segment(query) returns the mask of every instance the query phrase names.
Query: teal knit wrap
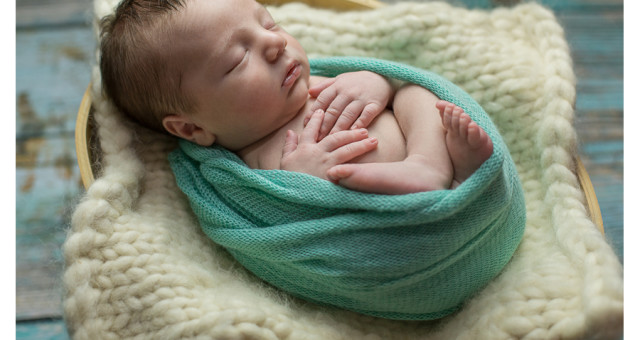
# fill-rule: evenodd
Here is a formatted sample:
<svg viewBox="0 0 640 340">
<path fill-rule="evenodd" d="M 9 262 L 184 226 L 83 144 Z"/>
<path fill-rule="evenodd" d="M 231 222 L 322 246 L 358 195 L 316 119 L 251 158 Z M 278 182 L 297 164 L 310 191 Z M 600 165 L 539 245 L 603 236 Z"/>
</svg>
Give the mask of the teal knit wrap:
<svg viewBox="0 0 640 340">
<path fill-rule="evenodd" d="M 421 85 L 442 99 L 458 104 L 488 133 L 494 144 L 494 153 L 474 174 L 454 190 L 443 190 L 402 195 L 378 195 L 352 191 L 310 175 L 280 170 L 251 169 L 235 154 L 218 146 L 204 147 L 185 141 L 169 157 L 179 188 L 187 195 L 204 232 L 215 242 L 225 248 L 246 268 L 267 282 L 295 296 L 314 302 L 390 319 L 423 320 L 440 318 L 457 310 L 463 302 L 497 275 L 510 259 L 522 237 L 525 224 L 525 207 L 523 193 L 514 164 L 498 131 L 482 108 L 464 91 L 436 74 L 401 64 L 374 59 L 349 57 L 311 60 L 312 73 L 331 77 L 344 72 L 367 70 L 389 77 Z"/>
</svg>

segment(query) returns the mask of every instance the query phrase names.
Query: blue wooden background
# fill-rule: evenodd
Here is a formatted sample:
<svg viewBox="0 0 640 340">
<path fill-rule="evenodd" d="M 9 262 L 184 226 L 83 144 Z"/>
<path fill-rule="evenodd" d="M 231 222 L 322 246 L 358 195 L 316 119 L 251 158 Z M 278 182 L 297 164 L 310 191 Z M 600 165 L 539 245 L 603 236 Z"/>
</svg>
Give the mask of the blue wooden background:
<svg viewBox="0 0 640 340">
<path fill-rule="evenodd" d="M 60 246 L 64 240 L 71 213 L 83 192 L 75 157 L 74 128 L 77 109 L 90 78 L 90 65 L 93 61 L 95 43 L 90 25 L 92 0 L 16 0 L 16 265 L 16 337 L 22 339 L 68 339 L 61 312 L 61 277 L 63 262 Z M 539 0 L 554 10 L 565 30 L 575 64 L 578 86 L 576 126 L 580 143 L 579 153 L 592 179 L 601 208 L 607 237 L 622 261 L 623 255 L 623 0 Z M 450 0 L 455 4 L 484 8 L 518 2 L 514 0 Z"/>
</svg>

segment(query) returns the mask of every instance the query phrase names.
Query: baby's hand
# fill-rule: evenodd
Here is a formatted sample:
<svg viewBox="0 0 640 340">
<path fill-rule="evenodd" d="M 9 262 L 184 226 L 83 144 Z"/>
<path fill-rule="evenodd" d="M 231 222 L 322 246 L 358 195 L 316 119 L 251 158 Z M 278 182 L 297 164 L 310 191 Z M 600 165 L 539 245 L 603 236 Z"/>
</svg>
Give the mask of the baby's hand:
<svg viewBox="0 0 640 340">
<path fill-rule="evenodd" d="M 393 96 L 394 91 L 390 83 L 383 77 L 375 73 L 364 71 L 341 74 L 334 78 L 328 79 L 316 85 L 309 89 L 309 94 L 317 99 L 306 116 L 305 123 L 309 120 L 314 111 L 320 109 L 326 112 L 319 134 L 320 140 L 326 136 L 335 132 L 349 129 L 366 128 L 373 120 L 379 114 L 383 111 Z"/>
<path fill-rule="evenodd" d="M 349 161 L 376 148 L 378 141 L 374 138 L 368 138 L 368 133 L 366 129 L 346 130 L 335 133 L 318 142 L 318 134 L 323 118 L 323 110 L 316 110 L 303 130 L 299 138 L 295 132 L 288 130 L 281 160 L 281 169 L 286 170 L 306 173 L 328 180 L 327 171 L 332 167 Z"/>
</svg>

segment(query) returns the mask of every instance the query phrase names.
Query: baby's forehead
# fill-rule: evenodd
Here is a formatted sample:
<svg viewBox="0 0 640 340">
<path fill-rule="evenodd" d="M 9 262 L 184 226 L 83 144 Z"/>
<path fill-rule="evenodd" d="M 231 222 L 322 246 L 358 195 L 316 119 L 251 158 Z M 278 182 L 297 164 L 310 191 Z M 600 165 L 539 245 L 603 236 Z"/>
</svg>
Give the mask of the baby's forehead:
<svg viewBox="0 0 640 340">
<path fill-rule="evenodd" d="M 188 67 L 189 63 L 206 63 L 209 68 L 216 68 L 217 61 L 226 57 L 237 38 L 236 33 L 241 32 L 249 27 L 254 27 L 254 21 L 262 22 L 272 17 L 265 7 L 253 0 L 187 0 L 187 7 L 176 14 L 172 21 L 169 36 L 161 48 L 173 50 L 173 62 Z"/>
<path fill-rule="evenodd" d="M 211 70 L 216 67 L 216 63 L 211 63 L 224 55 L 225 51 L 223 47 L 223 38 L 228 30 L 224 25 L 217 27 L 201 20 L 189 20 L 189 15 L 183 15 L 170 23 L 160 30 L 155 48 L 158 54 L 164 61 L 171 72 L 178 72 L 181 74 L 190 74 L 193 68 L 201 68 L 205 67 Z"/>
</svg>

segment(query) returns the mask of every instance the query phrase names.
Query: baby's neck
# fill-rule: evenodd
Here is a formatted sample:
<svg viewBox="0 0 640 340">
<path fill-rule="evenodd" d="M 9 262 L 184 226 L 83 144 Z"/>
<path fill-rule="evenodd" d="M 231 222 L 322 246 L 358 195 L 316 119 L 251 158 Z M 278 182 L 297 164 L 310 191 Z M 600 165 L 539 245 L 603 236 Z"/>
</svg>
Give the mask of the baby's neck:
<svg viewBox="0 0 640 340">
<path fill-rule="evenodd" d="M 268 169 L 272 169 L 279 168 L 279 162 L 277 166 L 271 162 L 266 162 L 269 164 L 265 164 L 264 159 L 273 159 L 280 158 L 270 154 L 279 154 L 276 156 L 281 156 L 287 130 L 292 130 L 296 132 L 300 132 L 303 126 L 303 122 L 305 115 L 310 108 L 310 106 L 316 99 L 308 97 L 305 103 L 291 120 L 282 126 L 261 139 L 237 151 L 236 154 L 244 160 L 251 168 Z M 313 76 L 309 80 L 310 87 L 327 78 Z"/>
<path fill-rule="evenodd" d="M 244 160 L 250 168 L 261 169 L 279 169 L 279 160 L 276 165 L 275 159 L 280 159 L 284 145 L 287 130 L 301 131 L 306 110 L 308 110 L 308 104 L 305 104 L 296 114 L 293 119 L 263 138 L 237 151 L 236 154 Z"/>
</svg>

